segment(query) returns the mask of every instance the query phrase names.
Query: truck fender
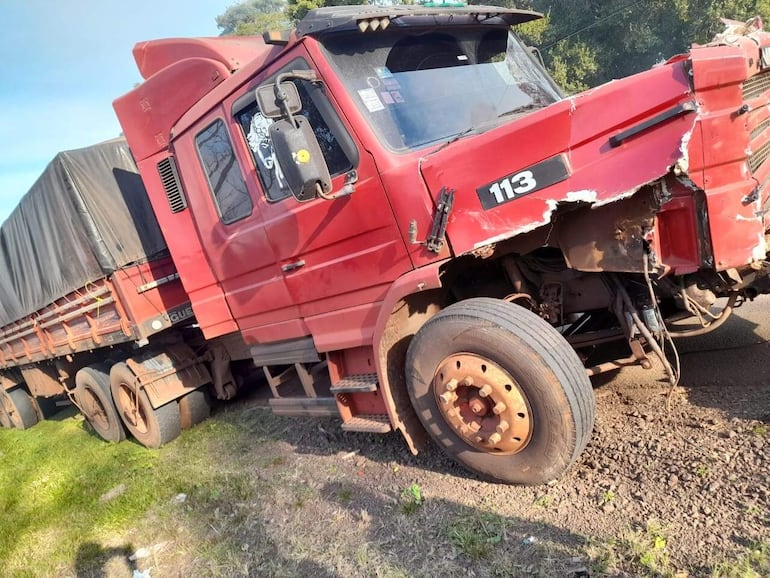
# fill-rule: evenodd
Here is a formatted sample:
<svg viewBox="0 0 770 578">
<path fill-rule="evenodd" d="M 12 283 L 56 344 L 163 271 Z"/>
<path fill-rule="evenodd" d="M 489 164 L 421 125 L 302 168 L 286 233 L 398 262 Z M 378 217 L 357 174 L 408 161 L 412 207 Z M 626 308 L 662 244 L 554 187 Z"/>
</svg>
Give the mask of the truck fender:
<svg viewBox="0 0 770 578">
<path fill-rule="evenodd" d="M 373 346 L 380 389 L 393 428 L 401 432 L 411 451 L 415 454 L 429 442 L 427 435 L 412 407 L 406 386 L 404 366 L 407 348 L 411 338 L 424 323 L 441 309 L 441 289 L 440 268 L 446 261 L 444 260 L 413 270 L 399 278 L 393 283 L 382 303 L 374 331 Z"/>
<path fill-rule="evenodd" d="M 166 346 L 162 352 L 149 351 L 126 360 L 126 364 L 134 375 L 139 386 L 145 390 L 152 406 L 156 409 L 206 384 L 211 382 L 211 376 L 202 358 L 197 357 L 191 348 L 183 343 Z"/>
</svg>

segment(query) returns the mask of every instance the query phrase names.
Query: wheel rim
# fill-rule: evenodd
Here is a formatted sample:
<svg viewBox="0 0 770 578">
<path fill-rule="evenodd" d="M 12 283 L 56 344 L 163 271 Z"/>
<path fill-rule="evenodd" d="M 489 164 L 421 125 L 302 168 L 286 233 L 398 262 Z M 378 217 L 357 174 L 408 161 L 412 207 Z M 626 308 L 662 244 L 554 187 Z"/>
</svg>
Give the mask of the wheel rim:
<svg viewBox="0 0 770 578">
<path fill-rule="evenodd" d="M 10 418 L 5 407 L 4 403 L 0 399 L 0 426 L 6 428 L 10 428 L 14 425 L 11 423 Z"/>
<path fill-rule="evenodd" d="M 98 431 L 108 431 L 110 424 L 109 419 L 105 408 L 98 397 L 89 386 L 83 389 L 84 395 L 82 401 L 82 409 L 85 413 L 88 420 Z"/>
<path fill-rule="evenodd" d="M 16 406 L 15 405 L 6 392 L 0 393 L 0 400 L 7 415 L 11 425 L 17 428 L 20 427 L 20 419 L 16 410 Z"/>
<path fill-rule="evenodd" d="M 498 455 L 510 455 L 522 451 L 531 439 L 533 424 L 529 404 L 520 386 L 509 373 L 493 361 L 478 355 L 467 353 L 458 353 L 446 357 L 439 365 L 433 379 L 433 388 L 437 404 L 444 419 L 461 439 L 477 449 Z"/>
<path fill-rule="evenodd" d="M 118 400 L 124 416 L 128 425 L 138 433 L 143 434 L 148 433 L 148 429 L 147 420 L 144 408 L 138 398 L 138 394 L 126 384 L 120 384 Z"/>
</svg>

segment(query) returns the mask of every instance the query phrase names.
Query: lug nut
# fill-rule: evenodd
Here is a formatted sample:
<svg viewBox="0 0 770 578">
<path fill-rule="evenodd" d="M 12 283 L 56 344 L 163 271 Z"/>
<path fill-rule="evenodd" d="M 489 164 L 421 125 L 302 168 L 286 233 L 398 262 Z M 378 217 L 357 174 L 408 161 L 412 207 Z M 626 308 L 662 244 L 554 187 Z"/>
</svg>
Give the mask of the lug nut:
<svg viewBox="0 0 770 578">
<path fill-rule="evenodd" d="M 473 386 L 474 382 L 473 378 L 469 376 L 465 378 L 464 378 L 460 384 L 461 385 L 466 387 L 470 387 Z"/>
<path fill-rule="evenodd" d="M 448 392 L 453 392 L 457 389 L 458 385 L 458 381 L 455 379 L 453 379 L 446 383 L 445 388 Z"/>
<path fill-rule="evenodd" d="M 481 429 L 481 425 L 477 422 L 472 422 L 470 425 L 470 429 L 475 433 L 479 432 Z"/>
<path fill-rule="evenodd" d="M 449 404 L 451 403 L 457 399 L 457 395 L 450 391 L 444 393 L 439 396 L 441 400 L 444 404 Z"/>
<path fill-rule="evenodd" d="M 479 391 L 479 395 L 482 397 L 488 397 L 493 391 L 491 386 L 487 384 L 482 387 Z"/>
<path fill-rule="evenodd" d="M 506 432 L 509 428 L 510 427 L 508 422 L 504 420 L 501 420 L 496 427 L 496 431 L 498 434 L 502 434 Z"/>
<path fill-rule="evenodd" d="M 499 415 L 505 411 L 506 411 L 507 407 L 503 402 L 498 402 L 493 408 L 493 412 L 495 415 Z"/>
<path fill-rule="evenodd" d="M 477 415 L 485 415 L 487 412 L 487 404 L 481 398 L 474 397 L 468 401 L 468 405 L 472 412 Z"/>
<path fill-rule="evenodd" d="M 494 445 L 498 444 L 501 440 L 502 438 L 500 434 L 498 433 L 494 433 L 489 437 L 488 442 L 493 445 Z"/>
<path fill-rule="evenodd" d="M 458 417 L 458 413 L 457 409 L 453 408 L 452 408 L 447 411 L 447 415 L 452 418 L 456 418 Z"/>
</svg>

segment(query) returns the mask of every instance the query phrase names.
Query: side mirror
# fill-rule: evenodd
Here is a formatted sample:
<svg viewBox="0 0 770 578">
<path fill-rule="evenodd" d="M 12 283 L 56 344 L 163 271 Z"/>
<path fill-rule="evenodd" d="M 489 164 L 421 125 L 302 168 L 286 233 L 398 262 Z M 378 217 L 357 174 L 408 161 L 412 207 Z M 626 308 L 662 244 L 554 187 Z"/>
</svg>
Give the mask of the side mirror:
<svg viewBox="0 0 770 578">
<path fill-rule="evenodd" d="M 324 158 L 317 139 L 308 121 L 303 115 L 293 116 L 293 122 L 285 119 L 274 122 L 269 128 L 269 134 L 278 163 L 282 170 L 288 186 L 295 199 L 301 202 L 311 200 L 319 196 L 326 198 L 331 193 L 332 185 L 329 170 Z"/>
<path fill-rule="evenodd" d="M 279 100 L 277 96 L 276 85 L 272 83 L 258 87 L 256 91 L 256 99 L 261 114 L 265 117 L 271 119 L 278 119 L 285 116 L 284 107 L 287 107 L 291 114 L 296 114 L 300 112 L 302 108 L 302 103 L 296 85 L 290 82 L 283 82 L 280 87 L 284 100 Z"/>
</svg>

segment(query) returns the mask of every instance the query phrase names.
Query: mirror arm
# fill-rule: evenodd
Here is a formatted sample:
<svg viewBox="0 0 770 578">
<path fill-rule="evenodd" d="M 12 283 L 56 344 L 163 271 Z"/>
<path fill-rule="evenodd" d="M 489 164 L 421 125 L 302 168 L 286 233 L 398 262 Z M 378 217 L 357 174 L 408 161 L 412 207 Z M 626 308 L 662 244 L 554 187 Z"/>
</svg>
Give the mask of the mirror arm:
<svg viewBox="0 0 770 578">
<path fill-rule="evenodd" d="M 295 129 L 298 126 L 287 104 L 288 96 L 285 91 L 281 88 L 283 82 L 292 79 L 306 80 L 312 82 L 318 81 L 314 71 L 310 70 L 306 71 L 298 71 L 288 71 L 277 76 L 274 87 L 276 101 L 286 116 L 287 119 Z"/>
<path fill-rule="evenodd" d="M 317 196 L 325 200 L 334 200 L 351 194 L 356 190 L 354 185 L 358 179 L 356 170 L 352 170 L 347 173 L 342 189 L 335 193 L 329 194 L 324 193 L 320 184 L 316 183 L 316 190 Z"/>
</svg>

